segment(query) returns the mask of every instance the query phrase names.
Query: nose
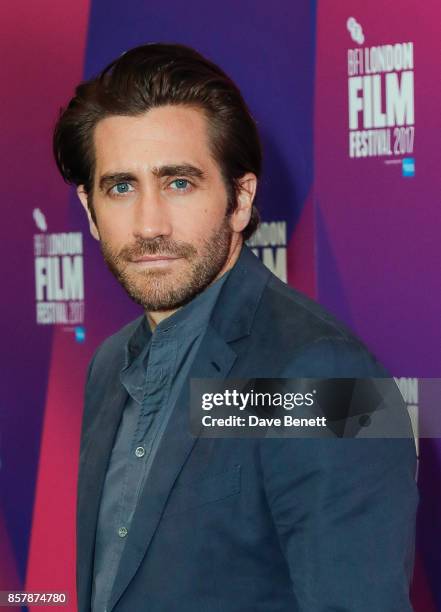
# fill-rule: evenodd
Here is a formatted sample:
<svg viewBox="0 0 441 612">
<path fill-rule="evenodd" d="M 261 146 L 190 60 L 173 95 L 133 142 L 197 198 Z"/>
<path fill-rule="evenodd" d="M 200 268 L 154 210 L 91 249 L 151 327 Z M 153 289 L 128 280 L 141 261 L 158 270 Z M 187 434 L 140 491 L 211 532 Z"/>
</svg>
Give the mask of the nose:
<svg viewBox="0 0 441 612">
<path fill-rule="evenodd" d="M 161 236 L 170 236 L 172 229 L 171 220 L 165 202 L 160 199 L 160 194 L 152 190 L 139 195 L 135 206 L 133 235 L 137 237 L 148 238 L 152 239 Z"/>
</svg>

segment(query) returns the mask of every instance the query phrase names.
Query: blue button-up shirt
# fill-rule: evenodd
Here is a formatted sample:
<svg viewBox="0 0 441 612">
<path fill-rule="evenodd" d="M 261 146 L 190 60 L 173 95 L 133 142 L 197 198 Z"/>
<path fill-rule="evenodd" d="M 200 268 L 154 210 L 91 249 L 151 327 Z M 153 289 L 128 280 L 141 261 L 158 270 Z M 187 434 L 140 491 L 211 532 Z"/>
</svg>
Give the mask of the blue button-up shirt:
<svg viewBox="0 0 441 612">
<path fill-rule="evenodd" d="M 221 289 L 229 273 L 229 271 L 183 307 L 160 323 L 152 333 L 145 316 L 125 346 L 125 364 L 120 374 L 120 379 L 128 394 L 107 470 L 99 512 L 96 538 L 92 600 L 92 612 L 105 612 L 126 540 L 142 489 L 179 393 L 186 379 Z"/>
</svg>

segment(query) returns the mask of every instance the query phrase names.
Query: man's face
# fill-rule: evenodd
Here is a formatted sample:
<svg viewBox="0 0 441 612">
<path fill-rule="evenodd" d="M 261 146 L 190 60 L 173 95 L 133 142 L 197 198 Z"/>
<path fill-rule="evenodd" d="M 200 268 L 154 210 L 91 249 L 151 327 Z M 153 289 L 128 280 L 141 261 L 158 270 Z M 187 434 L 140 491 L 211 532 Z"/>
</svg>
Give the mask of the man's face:
<svg viewBox="0 0 441 612">
<path fill-rule="evenodd" d="M 241 243 L 241 231 L 247 224 L 251 210 L 253 189 L 247 191 L 237 212 L 227 218 L 227 194 L 220 170 L 210 153 L 207 130 L 207 119 L 201 110 L 183 106 L 163 106 L 136 117 L 114 116 L 101 120 L 95 128 L 94 139 L 96 161 L 93 192 L 93 206 L 96 217 L 96 224 L 89 217 L 92 234 L 99 240 L 104 258 L 111 270 L 132 298 L 148 311 L 164 311 L 176 309 L 192 299 L 231 266 L 232 255 Z M 78 193 L 85 207 L 87 199 L 80 186 Z"/>
</svg>

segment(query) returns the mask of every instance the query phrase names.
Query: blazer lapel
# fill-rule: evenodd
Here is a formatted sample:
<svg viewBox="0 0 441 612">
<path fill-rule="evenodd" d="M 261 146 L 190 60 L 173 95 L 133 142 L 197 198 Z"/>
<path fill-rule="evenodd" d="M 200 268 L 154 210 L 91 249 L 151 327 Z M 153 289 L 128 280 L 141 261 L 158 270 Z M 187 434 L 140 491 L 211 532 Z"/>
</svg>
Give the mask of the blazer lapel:
<svg viewBox="0 0 441 612">
<path fill-rule="evenodd" d="M 189 383 L 184 383 L 162 438 L 138 504 L 127 539 L 114 585 L 108 608 L 110 612 L 114 607 L 136 572 L 151 542 L 170 492 L 186 459 L 197 439 L 190 434 L 189 419 Z M 228 345 L 212 325 L 209 325 L 190 370 L 189 378 L 226 378 L 236 359 L 236 354 Z"/>
<path fill-rule="evenodd" d="M 77 508 L 78 526 L 77 543 L 78 547 L 77 554 L 78 561 L 77 565 L 78 591 L 78 609 L 83 612 L 90 609 L 96 529 L 100 502 L 106 471 L 123 408 L 127 398 L 127 393 L 116 375 L 103 393 L 103 399 L 100 403 L 101 407 L 80 456 L 79 478 Z"/>
</svg>

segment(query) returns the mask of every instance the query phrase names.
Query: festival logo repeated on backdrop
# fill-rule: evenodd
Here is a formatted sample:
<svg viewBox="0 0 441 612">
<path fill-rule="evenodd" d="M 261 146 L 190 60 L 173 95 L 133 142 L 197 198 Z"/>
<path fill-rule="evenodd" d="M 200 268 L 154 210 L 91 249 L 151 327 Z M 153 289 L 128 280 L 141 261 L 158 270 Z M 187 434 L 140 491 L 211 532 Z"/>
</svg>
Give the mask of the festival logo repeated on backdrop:
<svg viewBox="0 0 441 612">
<path fill-rule="evenodd" d="M 349 127 L 349 158 L 376 157 L 390 157 L 407 156 L 399 160 L 390 160 L 394 163 L 402 163 L 402 176 L 413 176 L 415 172 L 415 163 L 413 155 L 415 134 L 414 87 L 414 42 L 387 43 L 377 46 L 362 46 L 366 39 L 362 27 L 353 16 L 347 20 L 347 28 L 352 40 L 360 46 L 348 49 L 347 56 Z"/>
<path fill-rule="evenodd" d="M 247 242 L 247 244 L 269 269 L 284 282 L 287 282 L 287 232 L 286 221 L 274 221 L 270 222 L 262 222 L 256 231 Z"/>
<path fill-rule="evenodd" d="M 47 233 L 47 223 L 45 215 L 39 208 L 33 210 L 33 219 L 40 232 L 33 235 L 35 282 L 36 322 L 40 325 L 67 325 L 74 326 L 75 337 L 78 342 L 83 342 L 85 338 L 84 323 L 84 283 L 83 260 L 83 236 L 81 232 Z M 73 331 L 68 326 L 65 331 Z"/>
<path fill-rule="evenodd" d="M 408 0 L 398 3 L 321 0 L 318 4 L 315 98 L 314 167 L 314 198 L 316 214 L 317 295 L 320 302 L 348 324 L 396 378 L 408 408 L 417 439 L 419 459 L 418 481 L 421 494 L 418 518 L 412 602 L 418 612 L 435 612 L 441 609 L 440 569 L 441 565 L 441 529 L 438 518 L 441 511 L 440 476 L 441 443 L 427 434 L 429 425 L 438 425 L 439 410 L 431 412 L 427 378 L 439 376 L 441 329 L 439 323 L 439 230 L 441 219 L 439 172 L 440 94 L 437 61 L 440 55 L 440 38 L 436 26 L 439 22 L 441 5 L 433 0 L 420 4 Z"/>
</svg>

